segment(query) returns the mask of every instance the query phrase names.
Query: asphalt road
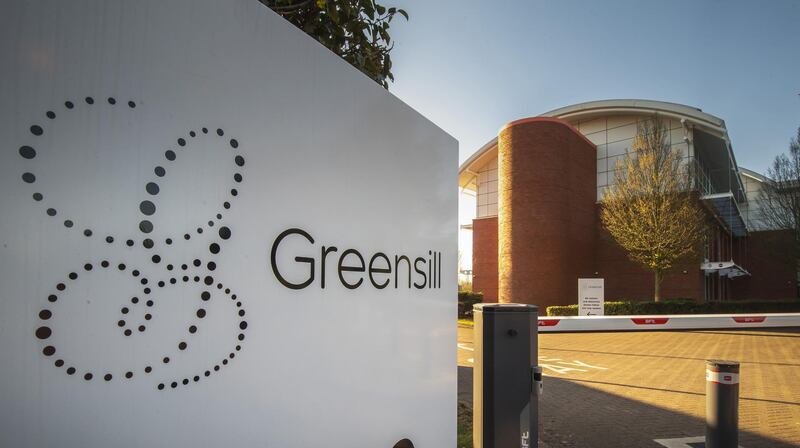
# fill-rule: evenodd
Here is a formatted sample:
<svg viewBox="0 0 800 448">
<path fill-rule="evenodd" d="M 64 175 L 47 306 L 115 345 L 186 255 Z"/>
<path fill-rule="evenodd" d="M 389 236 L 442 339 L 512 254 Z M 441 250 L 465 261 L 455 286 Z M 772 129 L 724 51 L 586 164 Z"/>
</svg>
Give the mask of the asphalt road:
<svg viewBox="0 0 800 448">
<path fill-rule="evenodd" d="M 703 436 L 705 426 L 705 359 L 735 360 L 741 362 L 739 422 L 741 447 L 800 447 L 800 328 L 785 329 L 652 332 L 548 333 L 539 335 L 539 362 L 544 372 L 544 394 L 540 402 L 540 432 L 542 441 L 550 447 L 663 447 L 655 440 Z M 458 336 L 459 400 L 471 403 L 472 328 L 460 326 Z"/>
</svg>

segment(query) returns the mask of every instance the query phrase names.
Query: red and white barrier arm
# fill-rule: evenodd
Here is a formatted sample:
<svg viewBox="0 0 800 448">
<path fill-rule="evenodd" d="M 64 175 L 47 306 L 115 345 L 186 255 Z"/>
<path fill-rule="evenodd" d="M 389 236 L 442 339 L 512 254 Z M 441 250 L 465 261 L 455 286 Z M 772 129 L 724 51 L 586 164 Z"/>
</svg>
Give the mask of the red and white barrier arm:
<svg viewBox="0 0 800 448">
<path fill-rule="evenodd" d="M 705 329 L 760 328 L 779 327 L 800 327 L 800 313 L 767 313 L 763 314 L 721 314 L 685 315 L 627 316 L 551 316 L 538 318 L 538 332 L 616 331 L 643 331 L 666 330 Z"/>
</svg>

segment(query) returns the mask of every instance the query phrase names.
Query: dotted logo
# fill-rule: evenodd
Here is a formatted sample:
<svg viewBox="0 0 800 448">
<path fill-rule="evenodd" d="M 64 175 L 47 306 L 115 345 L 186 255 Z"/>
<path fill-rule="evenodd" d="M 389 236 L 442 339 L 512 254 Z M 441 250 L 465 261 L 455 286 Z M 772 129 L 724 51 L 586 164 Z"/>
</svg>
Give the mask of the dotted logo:
<svg viewBox="0 0 800 448">
<path fill-rule="evenodd" d="M 139 267 L 129 266 L 117 260 L 101 259 L 86 263 L 66 274 L 62 280 L 56 281 L 39 312 L 34 335 L 39 340 L 42 356 L 67 375 L 81 377 L 88 383 L 94 380 L 126 382 L 140 375 L 154 377 L 159 367 L 166 365 L 179 354 L 191 350 L 192 338 L 209 318 L 208 304 L 225 298 L 236 317 L 235 340 L 231 340 L 229 353 L 221 359 L 211 360 L 205 368 L 190 376 L 155 380 L 154 387 L 159 390 L 173 389 L 198 382 L 219 372 L 231 363 L 241 350 L 248 324 L 245 318 L 246 313 L 241 301 L 233 291 L 215 278 L 216 256 L 221 252 L 223 243 L 232 237 L 232 229 L 224 223 L 224 215 L 231 207 L 239 193 L 236 187 L 242 183 L 245 162 L 238 140 L 226 136 L 222 128 L 199 127 L 178 138 L 163 154 L 164 161 L 152 169 L 152 179 L 142 186 L 147 198 L 139 203 L 138 232 L 128 235 L 102 233 L 101 229 L 82 226 L 79 220 L 57 204 L 48 202 L 47 192 L 39 188 L 35 163 L 25 165 L 34 168 L 21 173 L 21 180 L 32 188 L 31 197 L 59 227 L 81 232 L 85 238 L 100 238 L 111 248 L 146 251 L 149 265 Z M 146 333 L 150 321 L 158 314 L 160 292 L 173 285 L 195 283 L 201 290 L 192 309 L 191 323 L 182 331 L 184 336 L 165 345 L 161 356 L 139 365 L 130 365 L 121 369 L 104 368 L 100 370 L 83 367 L 70 359 L 70 347 L 57 346 L 53 328 L 61 306 L 75 306 L 69 295 L 70 288 L 78 279 L 103 270 L 128 275 L 136 284 L 137 295 L 123 299 L 114 326 L 128 339 Z M 212 146 L 228 153 L 230 165 L 221 169 L 230 169 L 232 185 L 216 214 L 192 231 L 155 240 L 153 219 L 157 215 L 161 185 L 169 176 L 169 170 L 179 164 L 180 155 L 204 139 Z M 82 102 L 65 101 L 62 107 L 44 112 L 44 121 L 30 125 L 30 141 L 18 148 L 19 157 L 34 163 L 41 157 L 36 148 L 48 146 L 44 138 L 49 124 L 63 114 L 73 113 L 80 108 L 109 108 L 98 113 L 135 113 L 136 101 L 121 102 L 111 96 L 102 101 L 87 96 Z M 204 232 L 211 241 L 204 250 L 208 253 L 203 259 L 195 258 L 180 264 L 162 262 L 162 257 L 173 245 L 189 243 L 196 231 L 196 237 Z"/>
</svg>

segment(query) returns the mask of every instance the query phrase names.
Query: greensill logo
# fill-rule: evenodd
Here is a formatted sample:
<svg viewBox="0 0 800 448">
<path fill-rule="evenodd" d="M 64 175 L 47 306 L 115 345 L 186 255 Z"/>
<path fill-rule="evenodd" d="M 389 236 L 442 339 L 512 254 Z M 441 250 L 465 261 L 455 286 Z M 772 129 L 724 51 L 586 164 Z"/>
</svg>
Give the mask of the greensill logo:
<svg viewBox="0 0 800 448">
<path fill-rule="evenodd" d="M 426 256 L 418 256 L 402 254 L 388 254 L 381 252 L 366 255 L 353 248 L 342 249 L 333 245 L 318 245 L 315 239 L 308 231 L 298 228 L 290 228 L 279 234 L 272 243 L 270 260 L 273 274 L 280 283 L 287 288 L 298 290 L 310 287 L 324 289 L 333 281 L 337 281 L 347 289 L 356 289 L 362 287 L 372 287 L 377 289 L 394 288 L 418 289 L 441 288 L 441 252 L 429 250 Z M 278 261 L 278 254 L 282 244 L 290 238 L 297 238 L 304 242 L 305 249 L 291 257 L 281 257 L 282 260 L 291 259 L 286 262 Z M 292 281 L 288 280 L 284 274 L 290 263 L 303 265 L 303 279 Z"/>
<path fill-rule="evenodd" d="M 78 245 L 70 257 L 75 263 L 67 273 L 42 272 L 47 292 L 40 299 L 34 332 L 43 358 L 65 375 L 86 383 L 108 382 L 129 383 L 142 379 L 151 382 L 157 390 L 171 390 L 201 383 L 229 369 L 243 348 L 248 324 L 242 298 L 221 278 L 217 269 L 218 255 L 235 232 L 226 215 L 237 198 L 244 179 L 244 145 L 221 128 L 203 125 L 183 130 L 173 142 L 164 142 L 164 147 L 144 149 L 163 152 L 140 188 L 143 199 L 139 202 L 136 221 L 129 223 L 129 231 L 112 232 L 102 227 L 105 222 L 77 213 L 82 209 L 53 199 L 63 173 L 47 173 L 41 164 L 60 152 L 80 158 L 80 149 L 89 145 L 64 145 L 53 126 L 59 122 L 85 136 L 88 119 L 98 121 L 101 116 L 113 116 L 121 122 L 142 122 L 145 114 L 135 100 L 89 96 L 54 104 L 31 123 L 17 150 L 20 178 L 28 189 L 31 210 L 43 211 L 47 218 L 43 228 L 56 234 L 77 233 L 87 240 L 99 240 L 103 248 L 81 252 Z M 169 208 L 160 200 L 162 191 L 178 187 L 169 175 L 185 161 L 204 156 L 201 147 L 217 152 L 228 162 L 215 168 L 226 171 L 225 196 L 214 212 L 185 229 L 156 226 L 155 218 Z M 119 356 L 104 360 L 94 359 L 90 367 L 80 344 L 64 335 L 60 326 L 77 325 L 67 316 L 86 313 L 82 309 L 93 300 L 100 302 L 116 301 L 118 311 L 104 321 L 88 323 L 93 330 L 112 329 L 120 333 Z M 230 313 L 234 319 L 227 319 L 228 344 L 222 349 L 209 350 L 195 334 L 222 317 L 218 311 Z M 179 288 L 187 315 L 171 320 L 158 312 L 167 290 Z M 180 334 L 173 340 L 145 341 L 159 317 Z M 94 278 L 114 275 L 116 290 L 90 288 Z M 153 347 L 157 352 L 148 359 L 130 359 L 123 354 L 133 352 L 136 347 Z M 193 367 L 185 366 L 186 353 L 196 353 L 203 362 Z M 211 302 L 224 302 L 222 307 L 211 309 Z M 99 189 L 109 185 L 95 185 Z"/>
</svg>

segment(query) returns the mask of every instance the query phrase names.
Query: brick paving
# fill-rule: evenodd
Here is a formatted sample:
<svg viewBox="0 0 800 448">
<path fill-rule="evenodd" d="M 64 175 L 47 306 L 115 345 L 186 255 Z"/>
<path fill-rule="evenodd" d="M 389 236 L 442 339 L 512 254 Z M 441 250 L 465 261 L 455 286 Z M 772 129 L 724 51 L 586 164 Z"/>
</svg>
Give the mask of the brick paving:
<svg viewBox="0 0 800 448">
<path fill-rule="evenodd" d="M 746 448 L 800 446 L 800 328 L 741 331 L 727 330 L 664 332 L 551 333 L 539 335 L 540 365 L 545 365 L 545 391 L 540 404 L 541 439 L 552 447 L 581 447 L 660 446 L 652 440 L 704 435 L 705 393 L 705 360 L 713 358 L 735 360 L 741 362 L 740 407 L 740 445 Z M 471 348 L 471 328 L 459 328 L 459 400 L 471 402 Z"/>
</svg>

